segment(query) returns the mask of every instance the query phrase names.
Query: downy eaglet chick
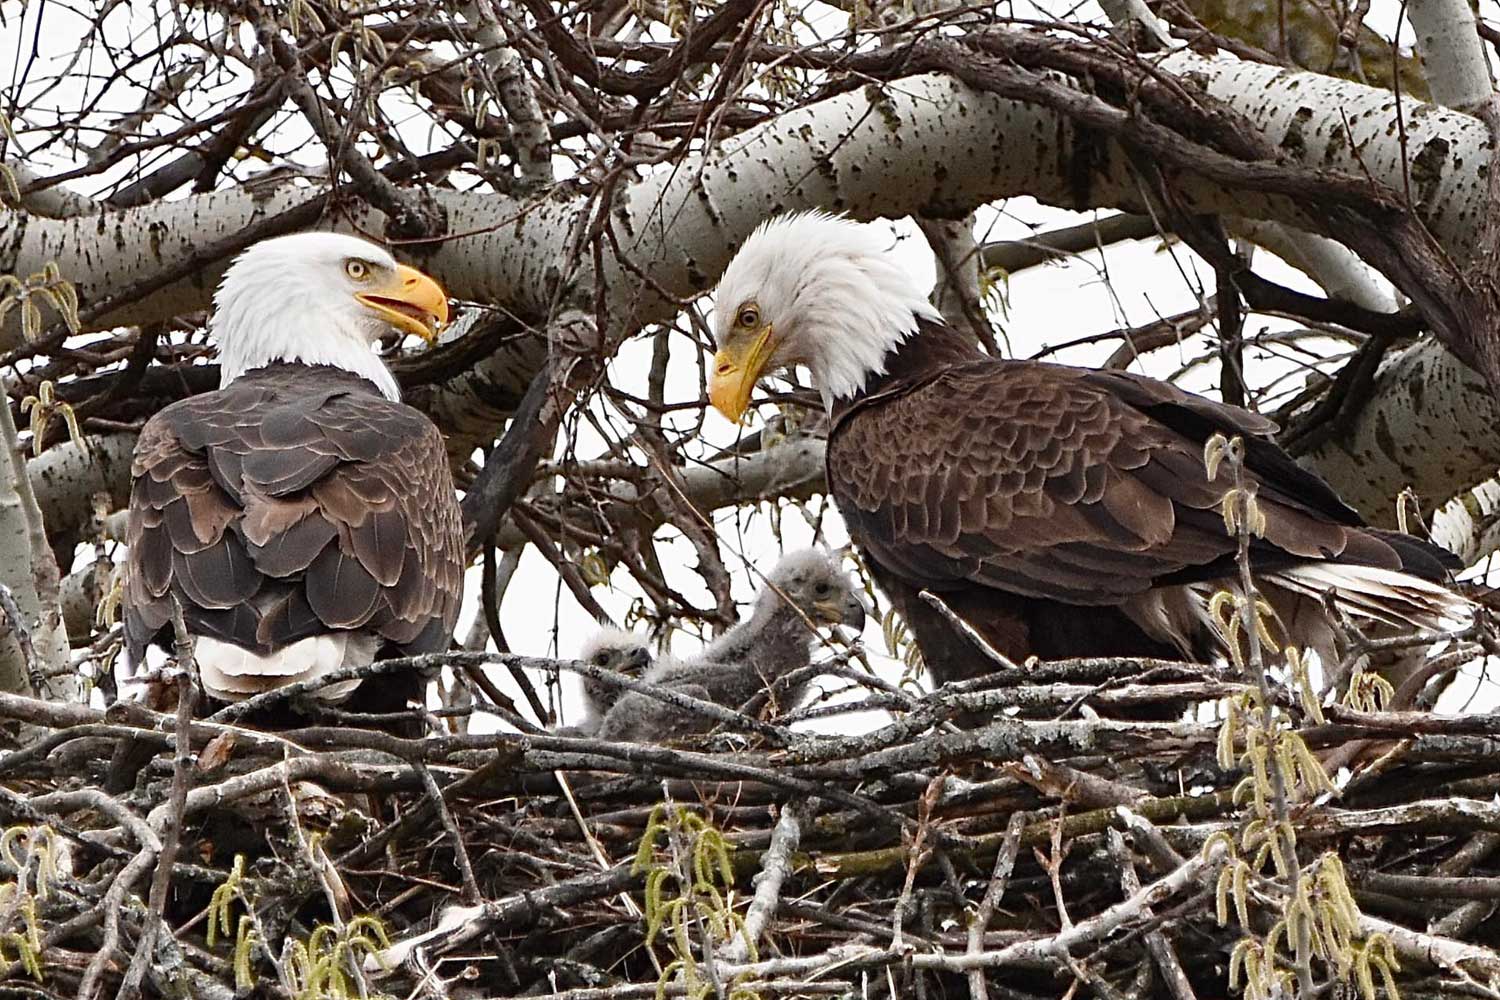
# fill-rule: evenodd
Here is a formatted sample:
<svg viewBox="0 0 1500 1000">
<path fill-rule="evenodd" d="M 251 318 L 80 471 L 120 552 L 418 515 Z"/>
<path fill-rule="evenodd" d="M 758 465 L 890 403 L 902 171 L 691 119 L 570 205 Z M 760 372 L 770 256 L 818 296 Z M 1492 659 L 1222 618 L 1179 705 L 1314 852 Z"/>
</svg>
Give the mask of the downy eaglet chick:
<svg viewBox="0 0 1500 1000">
<path fill-rule="evenodd" d="M 865 622 L 865 606 L 852 578 L 840 568 L 838 557 L 823 550 L 809 549 L 787 554 L 773 568 L 756 598 L 752 613 L 690 659 L 660 661 L 641 679 L 686 695 L 736 710 L 782 678 L 810 665 L 818 627 L 841 624 L 860 632 Z M 639 692 L 626 693 L 606 715 L 598 733 L 601 738 L 620 741 L 642 742 L 709 730 L 713 721 Z M 806 681 L 778 695 L 782 711 L 796 707 L 806 694 Z"/>
<path fill-rule="evenodd" d="M 593 666 L 634 678 L 640 677 L 652 667 L 654 660 L 645 637 L 625 630 L 605 627 L 592 634 L 580 647 L 576 658 Z M 555 735 L 592 737 L 597 734 L 605 716 L 626 691 L 589 676 L 582 675 L 582 716 L 577 723 L 555 729 Z"/>
</svg>

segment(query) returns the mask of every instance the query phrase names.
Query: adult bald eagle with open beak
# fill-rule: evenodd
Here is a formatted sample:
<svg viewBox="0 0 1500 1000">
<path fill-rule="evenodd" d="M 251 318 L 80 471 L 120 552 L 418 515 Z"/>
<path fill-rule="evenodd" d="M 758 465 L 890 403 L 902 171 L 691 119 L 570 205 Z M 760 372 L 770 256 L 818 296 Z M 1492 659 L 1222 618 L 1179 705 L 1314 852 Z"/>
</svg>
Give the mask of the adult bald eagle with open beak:
<svg viewBox="0 0 1500 1000">
<path fill-rule="evenodd" d="M 939 682 L 988 672 L 993 662 L 922 593 L 930 592 L 1009 658 L 1108 655 L 1216 658 L 1223 648 L 1207 606 L 1215 590 L 1236 589 L 1235 540 L 1226 534 L 1219 508 L 1228 483 L 1210 480 L 1204 465 L 1204 445 L 1216 432 L 1245 441 L 1245 471 L 1256 489 L 1266 531 L 1252 545 L 1253 571 L 1292 643 L 1317 650 L 1326 664 L 1338 654 L 1338 636 L 1321 599 L 1326 592 L 1354 620 L 1378 627 L 1438 628 L 1471 619 L 1471 605 L 1443 584 L 1458 560 L 1421 539 L 1368 527 L 1326 484 L 1273 444 L 1274 423 L 1258 414 L 1184 392 L 1168 383 L 1132 374 L 991 357 L 945 323 L 873 228 L 817 212 L 768 220 L 749 237 L 722 276 L 716 295 L 716 353 L 710 383 L 710 402 L 731 420 L 742 418 L 757 380 L 780 369 L 804 364 L 828 411 L 827 483 L 874 578 L 913 629 L 925 660 Z"/>
<path fill-rule="evenodd" d="M 133 459 L 123 609 L 128 654 L 137 665 L 152 641 L 170 644 L 173 600 L 181 604 L 205 691 L 229 702 L 389 656 L 445 650 L 458 612 L 463 580 L 463 529 L 441 434 L 425 415 L 402 403 L 395 380 L 373 347 L 394 332 L 433 341 L 449 314 L 446 294 L 434 280 L 366 240 L 332 233 L 302 233 L 259 242 L 233 261 L 215 295 L 210 334 L 219 347 L 220 389 L 175 403 L 150 418 L 141 433 Z M 319 696 L 334 701 L 350 696 L 358 680 L 320 688 Z"/>
</svg>

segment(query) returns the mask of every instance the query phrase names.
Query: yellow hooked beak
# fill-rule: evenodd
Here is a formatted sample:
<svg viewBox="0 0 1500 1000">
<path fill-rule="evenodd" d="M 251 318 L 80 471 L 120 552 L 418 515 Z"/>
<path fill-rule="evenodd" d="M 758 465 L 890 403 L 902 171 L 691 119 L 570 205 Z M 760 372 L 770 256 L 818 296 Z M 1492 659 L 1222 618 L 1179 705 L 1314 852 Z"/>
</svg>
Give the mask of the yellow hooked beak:
<svg viewBox="0 0 1500 1000">
<path fill-rule="evenodd" d="M 763 373 L 771 352 L 772 326 L 768 324 L 755 333 L 740 337 L 733 337 L 715 355 L 709 386 L 709 394 L 712 405 L 731 421 L 738 424 L 748 407 L 752 390 Z"/>
<path fill-rule="evenodd" d="M 414 268 L 398 264 L 393 278 L 385 285 L 356 293 L 354 297 L 400 331 L 418 336 L 430 344 L 435 341 L 441 328 L 448 322 L 449 311 L 446 293 L 435 280 Z"/>
</svg>

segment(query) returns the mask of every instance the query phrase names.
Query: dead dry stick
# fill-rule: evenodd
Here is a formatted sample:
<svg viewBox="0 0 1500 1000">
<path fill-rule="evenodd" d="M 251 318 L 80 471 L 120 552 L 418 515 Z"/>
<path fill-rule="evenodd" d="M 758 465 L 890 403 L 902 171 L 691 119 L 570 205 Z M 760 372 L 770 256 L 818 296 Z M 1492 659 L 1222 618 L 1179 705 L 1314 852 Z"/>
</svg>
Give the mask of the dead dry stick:
<svg viewBox="0 0 1500 1000">
<path fill-rule="evenodd" d="M 1145 937 L 1148 949 L 1174 1000 L 1198 1000 L 1170 940 L 1161 929 L 1147 931 Z M 1142 887 L 1131 852 L 1123 836 L 1114 828 L 1108 831 L 1110 854 L 1119 866 L 1122 889 L 1130 896 L 1140 892 Z"/>
<path fill-rule="evenodd" d="M 174 597 L 172 619 L 174 632 L 175 682 L 177 690 L 176 724 L 174 738 L 173 776 L 169 799 L 169 811 L 150 888 L 146 922 L 119 992 L 121 999 L 138 995 L 144 977 L 152 963 L 157 962 L 157 943 L 159 935 L 171 933 L 165 924 L 164 914 L 171 886 L 173 866 L 180 848 L 192 765 L 191 732 L 197 687 L 195 682 L 197 667 L 194 655 L 194 640 L 187 630 L 180 605 Z"/>
<path fill-rule="evenodd" d="M 1027 814 L 1018 812 L 1011 815 L 1002 845 L 997 854 L 990 881 L 975 913 L 969 923 L 967 934 L 967 954 L 982 953 L 985 934 L 996 908 L 1004 895 L 1020 849 L 1022 833 L 1031 818 Z M 989 1000 L 988 988 L 983 969 L 971 969 L 967 975 L 971 1000 Z"/>
<path fill-rule="evenodd" d="M 588 821 L 579 807 L 566 772 L 556 769 L 553 774 L 557 780 L 561 791 L 568 804 L 569 810 L 601 872 L 609 872 L 614 864 L 590 828 Z M 628 892 L 621 892 L 618 897 L 625 911 L 634 918 L 641 919 L 644 915 L 639 906 Z M 646 952 L 652 965 L 660 976 L 662 970 L 654 948 L 648 947 Z"/>
<path fill-rule="evenodd" d="M 429 798 L 437 812 L 453 848 L 455 860 L 461 879 L 464 903 L 472 905 L 482 901 L 483 896 L 475 879 L 474 871 L 459 827 L 443 796 L 443 792 L 432 775 L 431 770 L 423 764 L 415 764 L 416 769 L 421 778 Z"/>
<path fill-rule="evenodd" d="M 94 1000 L 102 994 L 104 977 L 119 951 L 121 912 L 125 905 L 125 898 L 138 880 L 142 878 L 155 862 L 160 848 L 160 841 L 153 836 L 153 841 L 142 848 L 115 878 L 100 905 L 104 913 L 104 930 L 103 941 L 86 968 L 77 993 L 79 1000 Z"/>
<path fill-rule="evenodd" d="M 1428 931 L 1434 935 L 1450 937 L 1463 937 L 1491 915 L 1500 900 L 1475 900 L 1463 904 L 1440 918 L 1429 921 Z M 1447 876 L 1463 874 L 1474 864 L 1482 860 L 1500 846 L 1500 833 L 1484 832 L 1473 835 L 1458 853 L 1434 867 L 1434 873 Z"/>
<path fill-rule="evenodd" d="M 913 953 L 908 949 L 883 949 L 865 945 L 839 946 L 817 956 L 778 959 L 722 968 L 725 977 L 750 976 L 832 974 L 855 968 L 882 968 L 905 962 L 918 969 L 966 974 L 971 969 L 1016 967 L 1031 968 L 1054 968 L 1059 958 L 1099 942 L 1120 930 L 1146 921 L 1143 912 L 1213 877 L 1223 859 L 1223 844 L 1215 843 L 1206 853 L 1194 855 L 1178 869 L 1117 904 L 1058 933 L 1036 937 L 1001 948 L 974 953 L 924 952 Z"/>
<path fill-rule="evenodd" d="M 720 960 L 732 964 L 741 963 L 749 957 L 752 944 L 759 941 L 780 905 L 783 886 L 793 867 L 793 856 L 799 847 L 803 823 L 815 814 L 815 802 L 801 802 L 794 800 L 782 807 L 781 815 L 772 831 L 771 842 L 761 859 L 761 871 L 755 876 L 755 891 L 746 914 L 741 934 L 732 938 L 720 952 Z"/>
<path fill-rule="evenodd" d="M 32 695 L 38 695 L 42 692 L 42 672 L 30 630 L 10 588 L 0 581 L 0 611 L 14 636 L 21 653 Z"/>
</svg>

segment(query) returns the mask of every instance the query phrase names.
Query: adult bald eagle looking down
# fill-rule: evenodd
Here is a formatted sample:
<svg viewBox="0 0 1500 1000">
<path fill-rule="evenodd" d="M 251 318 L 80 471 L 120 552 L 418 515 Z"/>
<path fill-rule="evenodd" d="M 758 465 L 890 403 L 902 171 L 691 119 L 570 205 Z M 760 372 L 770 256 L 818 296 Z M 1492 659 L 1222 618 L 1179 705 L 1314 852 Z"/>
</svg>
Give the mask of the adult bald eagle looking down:
<svg viewBox="0 0 1500 1000">
<path fill-rule="evenodd" d="M 395 330 L 432 341 L 448 316 L 447 296 L 436 282 L 365 240 L 331 233 L 303 233 L 257 243 L 231 264 L 216 294 L 210 331 L 219 348 L 221 388 L 170 405 L 146 422 L 134 452 L 123 624 L 131 661 L 139 665 L 149 642 L 170 640 L 173 600 L 180 602 L 205 690 L 215 698 L 232 701 L 387 656 L 439 651 L 447 647 L 460 604 L 463 570 L 462 525 L 441 434 L 423 414 L 401 403 L 393 376 L 371 348 Z M 358 680 L 320 689 L 329 701 L 349 696 Z"/>
<path fill-rule="evenodd" d="M 1471 617 L 1469 603 L 1442 585 L 1457 560 L 1424 540 L 1367 527 L 1327 484 L 1299 466 L 1270 440 L 1276 425 L 1260 415 L 1185 392 L 1167 383 L 1127 373 L 994 358 L 949 326 L 888 252 L 875 229 L 817 212 L 771 219 L 753 233 L 727 268 L 716 292 L 716 353 L 710 386 L 711 403 L 730 419 L 739 421 L 761 376 L 805 364 L 829 414 L 826 482 L 877 582 L 912 628 L 938 682 L 986 673 L 994 664 L 920 594 L 929 590 L 1009 658 L 1120 655 L 1214 658 L 1222 648 L 1206 606 L 1214 590 L 1234 588 L 1236 540 L 1227 535 L 1218 509 L 1227 486 L 1208 480 L 1204 445 L 1215 432 L 1244 438 L 1246 476 L 1255 486 L 1267 529 L 1252 545 L 1252 569 L 1293 643 L 1334 657 L 1337 639 L 1320 598 L 1327 592 L 1355 619 L 1380 626 L 1435 628 Z"/>
</svg>

